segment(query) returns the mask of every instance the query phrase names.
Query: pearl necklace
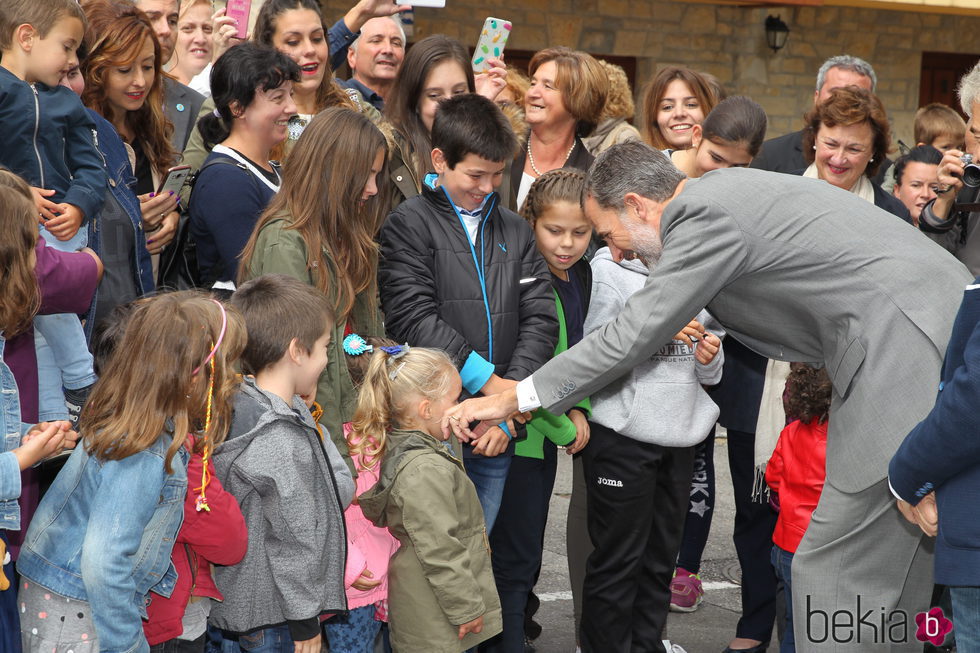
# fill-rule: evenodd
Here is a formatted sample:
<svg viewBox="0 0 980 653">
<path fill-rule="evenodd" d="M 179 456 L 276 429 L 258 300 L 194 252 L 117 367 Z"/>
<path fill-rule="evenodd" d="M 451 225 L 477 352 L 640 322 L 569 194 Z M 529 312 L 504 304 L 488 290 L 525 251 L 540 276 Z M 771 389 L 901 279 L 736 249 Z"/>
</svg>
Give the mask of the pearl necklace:
<svg viewBox="0 0 980 653">
<path fill-rule="evenodd" d="M 540 177 L 543 173 L 539 171 L 535 164 L 534 158 L 531 149 L 531 138 L 529 135 L 528 140 L 527 149 L 528 159 L 531 167 L 536 176 Z M 561 168 L 567 161 L 575 147 L 576 143 L 573 137 L 573 142 L 564 159 Z"/>
</svg>

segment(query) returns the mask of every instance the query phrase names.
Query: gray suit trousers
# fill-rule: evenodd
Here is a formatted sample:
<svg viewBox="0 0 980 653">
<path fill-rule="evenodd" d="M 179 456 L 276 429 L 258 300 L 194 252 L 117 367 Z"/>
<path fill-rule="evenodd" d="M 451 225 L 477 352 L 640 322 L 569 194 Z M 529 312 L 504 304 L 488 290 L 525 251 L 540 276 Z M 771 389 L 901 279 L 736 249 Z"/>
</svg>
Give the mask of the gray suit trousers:
<svg viewBox="0 0 980 653">
<path fill-rule="evenodd" d="M 842 493 L 827 480 L 818 505 L 792 564 L 793 603 L 796 650 L 800 653 L 887 651 L 922 651 L 923 644 L 916 639 L 915 615 L 929 609 L 933 579 L 932 542 L 923 536 L 918 527 L 907 522 L 898 510 L 885 479 L 858 493 Z"/>
</svg>

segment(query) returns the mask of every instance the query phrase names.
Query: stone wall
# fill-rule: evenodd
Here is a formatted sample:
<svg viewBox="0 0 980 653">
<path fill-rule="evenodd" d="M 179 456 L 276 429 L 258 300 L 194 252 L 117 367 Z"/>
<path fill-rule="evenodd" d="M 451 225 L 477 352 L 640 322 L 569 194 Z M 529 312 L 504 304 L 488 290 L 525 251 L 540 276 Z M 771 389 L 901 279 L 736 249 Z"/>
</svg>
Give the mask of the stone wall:
<svg viewBox="0 0 980 653">
<path fill-rule="evenodd" d="M 652 0 L 449 0 L 445 9 L 416 8 L 415 39 L 442 32 L 473 45 L 486 14 L 511 20 L 515 25 L 509 46 L 530 51 L 549 45 L 564 45 L 598 54 L 613 54 L 637 57 L 637 80 L 647 80 L 660 67 L 677 63 L 715 74 L 731 93 L 747 94 L 760 103 L 770 115 L 770 136 L 799 129 L 802 114 L 811 104 L 817 68 L 827 57 L 847 52 L 872 62 L 879 77 L 878 92 L 894 124 L 896 138 L 912 142 L 912 117 L 918 105 L 921 52 L 980 52 L 980 18 L 925 13 L 834 7 L 748 8 Z M 765 44 L 764 22 L 767 14 L 780 14 L 791 30 L 786 47 L 775 54 Z M 323 0 L 328 17 L 340 16 L 349 5 L 339 0 Z"/>
</svg>

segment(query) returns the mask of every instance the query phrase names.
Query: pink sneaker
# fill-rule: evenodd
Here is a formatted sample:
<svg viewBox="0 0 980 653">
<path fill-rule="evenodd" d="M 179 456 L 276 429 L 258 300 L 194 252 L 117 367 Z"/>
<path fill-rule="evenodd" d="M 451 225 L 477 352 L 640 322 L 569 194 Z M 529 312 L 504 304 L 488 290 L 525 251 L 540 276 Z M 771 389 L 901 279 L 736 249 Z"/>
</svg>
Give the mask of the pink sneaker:
<svg viewBox="0 0 980 653">
<path fill-rule="evenodd" d="M 703 600 L 704 592 L 699 575 L 693 574 L 679 566 L 675 571 L 674 577 L 670 584 L 671 596 L 670 611 L 689 613 L 697 610 Z"/>
</svg>

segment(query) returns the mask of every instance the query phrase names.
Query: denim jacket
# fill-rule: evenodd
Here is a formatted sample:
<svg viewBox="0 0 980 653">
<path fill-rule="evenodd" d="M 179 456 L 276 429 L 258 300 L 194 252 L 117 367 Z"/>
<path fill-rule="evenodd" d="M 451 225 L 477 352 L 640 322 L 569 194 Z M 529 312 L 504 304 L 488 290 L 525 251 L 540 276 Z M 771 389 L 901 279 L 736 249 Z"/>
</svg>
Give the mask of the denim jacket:
<svg viewBox="0 0 980 653">
<path fill-rule="evenodd" d="M 20 530 L 20 508 L 17 500 L 21 492 L 21 472 L 18 461 L 12 451 L 20 445 L 22 437 L 31 426 L 21 422 L 21 412 L 17 386 L 12 372 L 3 359 L 5 339 L 0 331 L 0 433 L 3 437 L 0 447 L 0 530 Z"/>
<path fill-rule="evenodd" d="M 102 156 L 108 177 L 106 203 L 114 201 L 120 205 L 133 223 L 135 239 L 135 259 L 138 267 L 132 271 L 139 295 L 143 296 L 154 291 L 155 287 L 150 254 L 147 249 L 145 236 L 142 225 L 142 214 L 139 201 L 134 190 L 136 181 L 125 145 L 111 123 L 94 111 L 86 109 L 96 126 L 96 143 Z M 102 256 L 101 221 L 97 218 L 88 221 L 88 244 L 98 255 Z M 97 303 L 95 295 L 86 320 L 86 336 L 91 337 Z"/>
<path fill-rule="evenodd" d="M 19 574 L 63 596 L 89 602 L 101 652 L 149 652 L 141 621 L 146 615 L 146 594 L 151 590 L 169 598 L 176 584 L 176 571 L 171 562 L 172 548 L 183 517 L 183 506 L 186 492 L 188 453 L 182 446 L 172 461 L 173 474 L 165 474 L 164 459 L 172 437 L 163 433 L 150 448 L 121 460 L 101 461 L 88 455 L 83 445 L 78 446 L 45 495 L 31 521 L 18 562 Z"/>
</svg>

